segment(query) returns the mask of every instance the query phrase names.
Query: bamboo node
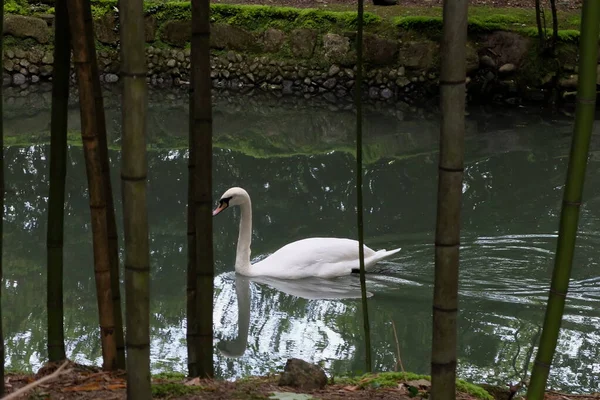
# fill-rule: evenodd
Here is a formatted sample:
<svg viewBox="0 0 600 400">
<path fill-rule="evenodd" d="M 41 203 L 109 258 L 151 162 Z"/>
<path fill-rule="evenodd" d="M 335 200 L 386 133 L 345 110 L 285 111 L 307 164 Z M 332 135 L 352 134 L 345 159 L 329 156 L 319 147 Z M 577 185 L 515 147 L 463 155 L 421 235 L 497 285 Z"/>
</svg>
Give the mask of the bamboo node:
<svg viewBox="0 0 600 400">
<path fill-rule="evenodd" d="M 466 84 L 466 79 L 463 79 L 459 80 L 440 80 L 439 83 L 440 86 L 454 86 L 459 85 Z"/>
<path fill-rule="evenodd" d="M 445 172 L 464 172 L 464 167 L 460 168 L 453 168 L 447 167 L 440 165 L 438 165 L 438 169 Z"/>
<path fill-rule="evenodd" d="M 547 364 L 536 359 L 533 363 L 547 369 L 550 369 L 550 364 Z"/>
<path fill-rule="evenodd" d="M 458 308 L 445 308 L 434 305 L 432 307 L 434 311 L 436 311 L 448 313 L 454 313 L 458 312 Z"/>
<path fill-rule="evenodd" d="M 552 288 L 550 288 L 549 292 L 558 296 L 565 297 L 567 296 L 567 292 L 560 292 Z"/>
<path fill-rule="evenodd" d="M 581 207 L 582 203 L 581 201 L 571 201 L 563 200 L 563 204 L 567 206 Z"/>
<path fill-rule="evenodd" d="M 122 173 L 121 174 L 121 179 L 127 181 L 134 181 L 132 182 L 139 181 L 144 181 L 147 179 L 147 175 L 139 176 L 135 177 L 131 176 L 128 176 Z"/>
<path fill-rule="evenodd" d="M 452 243 L 443 243 L 436 241 L 435 244 L 436 247 L 458 247 L 460 246 L 460 242 Z"/>
<path fill-rule="evenodd" d="M 139 78 L 144 78 L 144 80 L 147 76 L 147 71 L 141 72 L 127 72 L 122 70 L 121 69 L 120 74 L 122 77 Z"/>
</svg>

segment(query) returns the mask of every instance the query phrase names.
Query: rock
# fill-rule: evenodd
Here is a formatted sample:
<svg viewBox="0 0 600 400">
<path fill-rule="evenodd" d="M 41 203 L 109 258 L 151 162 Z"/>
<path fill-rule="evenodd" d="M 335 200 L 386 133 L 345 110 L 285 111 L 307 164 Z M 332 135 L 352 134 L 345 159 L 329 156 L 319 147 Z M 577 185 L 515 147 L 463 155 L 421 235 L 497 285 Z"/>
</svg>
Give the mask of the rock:
<svg viewBox="0 0 600 400">
<path fill-rule="evenodd" d="M 117 44 L 119 41 L 119 32 L 114 28 L 117 26 L 117 22 L 115 14 L 110 11 L 94 21 L 94 30 L 96 38 L 99 42 L 106 44 Z"/>
<path fill-rule="evenodd" d="M 500 75 L 507 75 L 513 73 L 515 70 L 516 72 L 516 67 L 514 64 L 510 63 L 509 63 L 501 66 L 498 71 Z"/>
<path fill-rule="evenodd" d="M 231 73 L 227 70 L 223 70 L 222 72 L 222 76 L 227 79 L 228 77 L 229 79 L 230 74 Z"/>
<path fill-rule="evenodd" d="M 369 34 L 364 35 L 363 49 L 366 62 L 381 65 L 394 64 L 398 55 L 398 42 L 393 41 Z"/>
<path fill-rule="evenodd" d="M 154 42 L 156 33 L 157 26 L 157 22 L 155 16 L 151 15 L 147 15 L 144 19 L 145 41 L 148 42 Z"/>
<path fill-rule="evenodd" d="M 28 67 L 28 72 L 31 74 L 35 75 L 39 74 L 39 67 L 37 65 L 33 64 Z"/>
<path fill-rule="evenodd" d="M 43 64 L 53 64 L 54 60 L 53 55 L 53 53 L 49 51 L 45 53 L 41 61 L 42 61 Z"/>
<path fill-rule="evenodd" d="M 5 51 L 5 55 L 10 59 L 14 58 L 15 57 L 15 53 L 12 50 L 8 49 Z"/>
<path fill-rule="evenodd" d="M 400 87 L 404 87 L 410 84 L 410 80 L 407 78 L 403 76 L 404 77 L 399 77 L 396 81 L 396 85 L 398 85 Z"/>
<path fill-rule="evenodd" d="M 497 65 L 494 59 L 491 57 L 487 55 L 483 55 L 480 59 L 480 65 L 487 68 L 491 68 L 495 69 L 497 66 Z"/>
<path fill-rule="evenodd" d="M 116 83 L 119 79 L 119 78 L 116 74 L 108 73 L 107 75 L 106 73 L 104 80 L 108 83 Z"/>
<path fill-rule="evenodd" d="M 5 60 L 3 64 L 4 65 L 4 69 L 9 72 L 13 70 L 14 66 L 14 65 L 13 61 L 9 59 L 10 60 Z"/>
<path fill-rule="evenodd" d="M 393 97 L 393 92 L 388 88 L 384 88 L 381 92 L 381 97 L 385 99 L 389 99 Z"/>
<path fill-rule="evenodd" d="M 12 81 L 12 77 L 8 74 L 3 74 L 3 86 L 8 86 L 10 85 Z"/>
<path fill-rule="evenodd" d="M 53 66 L 51 65 L 42 65 L 40 68 L 40 75 L 44 77 L 51 76 L 53 71 Z"/>
<path fill-rule="evenodd" d="M 301 390 L 308 390 L 323 389 L 327 383 L 327 377 L 321 367 L 311 364 L 299 359 L 293 358 L 288 360 L 279 381 L 279 386 L 289 386 L 297 388 Z"/>
<path fill-rule="evenodd" d="M 380 95 L 380 91 L 379 88 L 375 87 L 370 87 L 369 90 L 368 94 L 370 99 L 378 99 Z"/>
<path fill-rule="evenodd" d="M 293 86 L 294 82 L 289 80 L 283 80 L 282 85 L 282 90 L 283 94 L 292 94 L 293 92 Z"/>
<path fill-rule="evenodd" d="M 470 74 L 478 69 L 480 64 L 479 57 L 477 51 L 473 46 L 471 43 L 467 43 L 466 50 L 466 74 Z"/>
<path fill-rule="evenodd" d="M 408 42 L 402 45 L 399 52 L 399 63 L 410 69 L 427 70 L 435 67 L 435 63 L 437 52 L 439 51 L 439 47 L 437 43 L 430 41 L 422 41 L 418 42 Z"/>
<path fill-rule="evenodd" d="M 532 39 L 514 32 L 501 31 L 497 31 L 488 35 L 482 42 L 480 46 L 487 48 L 493 52 L 492 54 L 498 55 L 496 61 L 498 65 L 510 63 L 514 64 L 518 66 L 524 58 L 531 47 Z"/>
<path fill-rule="evenodd" d="M 246 76 L 251 82 L 255 82 L 255 78 L 253 74 L 251 73 L 247 73 Z"/>
<path fill-rule="evenodd" d="M 19 73 L 17 73 L 12 76 L 12 83 L 15 85 L 21 85 L 25 83 L 26 82 L 26 78 L 23 74 Z"/>
<path fill-rule="evenodd" d="M 167 61 L 167 67 L 172 68 L 176 66 L 177 62 L 175 59 L 171 59 Z"/>
<path fill-rule="evenodd" d="M 272 28 L 268 28 L 263 34 L 261 40 L 265 51 L 274 53 L 279 51 L 283 43 L 285 42 L 286 36 L 284 32 L 280 30 Z"/>
<path fill-rule="evenodd" d="M 329 69 L 328 74 L 329 76 L 333 76 L 337 75 L 340 71 L 340 69 L 337 65 L 333 64 Z"/>
<path fill-rule="evenodd" d="M 330 90 L 334 88 L 336 86 L 337 82 L 335 78 L 329 78 L 323 83 L 323 87 Z"/>
<path fill-rule="evenodd" d="M 39 43 L 43 44 L 48 43 L 50 36 L 50 30 L 44 20 L 39 18 L 26 16 L 7 14 L 4 18 L 4 34 L 22 38 L 33 38 Z"/>
<path fill-rule="evenodd" d="M 32 83 L 36 83 L 39 82 L 40 79 L 38 75 L 32 75 L 31 77 L 31 81 Z"/>
<path fill-rule="evenodd" d="M 191 39 L 192 30 L 191 29 L 191 22 L 188 20 L 171 20 L 164 23 L 161 28 L 160 35 L 160 39 L 165 42 L 179 47 L 184 47 L 187 42 Z"/>
<path fill-rule="evenodd" d="M 232 25 L 222 24 L 214 24 L 211 28 L 210 44 L 212 48 L 233 50 L 246 51 L 251 51 L 259 49 L 261 45 L 255 39 L 253 34 L 241 28 Z M 189 27 L 191 31 L 191 25 Z"/>
<path fill-rule="evenodd" d="M 226 56 L 228 61 L 231 62 L 236 62 L 237 60 L 236 54 L 232 51 L 228 51 Z"/>
<path fill-rule="evenodd" d="M 331 62 L 343 63 L 347 60 L 350 49 L 350 39 L 347 37 L 332 33 L 328 33 L 323 36 L 323 47 L 324 55 L 325 59 Z"/>
<path fill-rule="evenodd" d="M 308 58 L 312 57 L 316 44 L 317 36 L 317 32 L 310 29 L 303 28 L 299 29 L 292 30 L 289 41 L 292 53 L 295 57 L 304 58 Z"/>
<path fill-rule="evenodd" d="M 26 55 L 25 51 L 20 48 L 16 48 L 14 52 L 16 58 L 24 58 Z"/>
<path fill-rule="evenodd" d="M 564 89 L 575 89 L 577 88 L 578 80 L 578 75 L 570 75 L 570 76 L 559 79 L 559 87 L 563 88 Z"/>
</svg>

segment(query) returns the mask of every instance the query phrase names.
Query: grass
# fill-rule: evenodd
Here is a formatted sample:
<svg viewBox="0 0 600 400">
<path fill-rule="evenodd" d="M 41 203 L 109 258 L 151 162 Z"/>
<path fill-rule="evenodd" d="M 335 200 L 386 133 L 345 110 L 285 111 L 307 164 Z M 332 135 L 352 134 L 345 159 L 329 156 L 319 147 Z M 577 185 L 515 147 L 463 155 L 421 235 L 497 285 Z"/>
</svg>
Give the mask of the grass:
<svg viewBox="0 0 600 400">
<path fill-rule="evenodd" d="M 408 372 L 385 372 L 377 374 L 367 374 L 355 377 L 344 377 L 335 379 L 337 383 L 355 385 L 362 389 L 370 388 L 391 387 L 397 387 L 399 382 L 405 382 L 415 380 L 424 379 L 430 381 L 431 377 L 427 375 L 421 375 Z M 486 390 L 479 386 L 462 380 L 456 380 L 456 387 L 458 391 L 469 394 L 480 399 L 487 400 L 493 400 L 493 398 Z"/>
</svg>

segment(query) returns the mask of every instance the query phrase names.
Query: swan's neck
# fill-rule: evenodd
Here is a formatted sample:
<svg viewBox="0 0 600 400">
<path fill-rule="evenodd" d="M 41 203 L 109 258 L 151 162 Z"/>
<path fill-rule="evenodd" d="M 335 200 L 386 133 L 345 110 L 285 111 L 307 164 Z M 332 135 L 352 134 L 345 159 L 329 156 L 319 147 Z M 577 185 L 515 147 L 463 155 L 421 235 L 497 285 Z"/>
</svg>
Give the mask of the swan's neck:
<svg viewBox="0 0 600 400">
<path fill-rule="evenodd" d="M 239 229 L 239 233 L 237 246 L 235 268 L 236 272 L 246 276 L 250 275 L 250 256 L 251 250 L 250 250 L 252 231 L 252 209 L 250 200 L 248 197 L 248 201 L 240 205 L 241 213 L 241 217 Z"/>
</svg>

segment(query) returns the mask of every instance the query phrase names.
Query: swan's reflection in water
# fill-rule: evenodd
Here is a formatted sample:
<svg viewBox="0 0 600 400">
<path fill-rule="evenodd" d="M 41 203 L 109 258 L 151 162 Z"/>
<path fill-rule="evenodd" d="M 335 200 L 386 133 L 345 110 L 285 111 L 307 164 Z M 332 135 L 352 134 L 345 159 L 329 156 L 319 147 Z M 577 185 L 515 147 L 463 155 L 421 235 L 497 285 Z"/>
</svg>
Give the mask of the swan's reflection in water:
<svg viewBox="0 0 600 400">
<path fill-rule="evenodd" d="M 358 276 L 347 276 L 334 279 L 309 278 L 294 280 L 285 280 L 269 277 L 247 277 L 232 272 L 220 275 L 225 281 L 234 281 L 237 303 L 237 324 L 238 328 L 237 337 L 232 340 L 221 339 L 217 344 L 217 348 L 225 357 L 236 358 L 243 356 L 247 348 L 250 323 L 252 296 L 251 285 L 265 286 L 290 296 L 307 300 L 328 300 L 361 299 L 361 290 Z M 372 297 L 373 293 L 367 291 L 367 296 Z M 256 316 L 260 318 L 265 316 Z"/>
</svg>

